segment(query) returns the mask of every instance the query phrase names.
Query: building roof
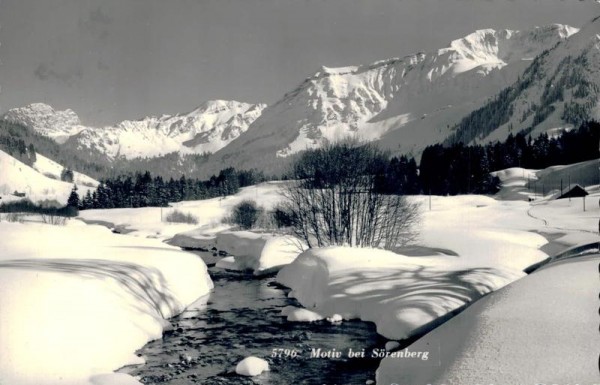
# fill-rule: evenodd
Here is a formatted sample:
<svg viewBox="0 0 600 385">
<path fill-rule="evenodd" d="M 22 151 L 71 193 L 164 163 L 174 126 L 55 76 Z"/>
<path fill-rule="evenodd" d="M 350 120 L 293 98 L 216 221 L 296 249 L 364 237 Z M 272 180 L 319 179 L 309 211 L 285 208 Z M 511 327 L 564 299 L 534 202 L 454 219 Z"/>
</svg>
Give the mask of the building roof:
<svg viewBox="0 0 600 385">
<path fill-rule="evenodd" d="M 577 184 L 572 187 L 572 188 L 565 192 L 560 195 L 557 199 L 571 198 L 578 197 L 583 197 L 589 195 L 587 191 L 582 187 Z"/>
</svg>

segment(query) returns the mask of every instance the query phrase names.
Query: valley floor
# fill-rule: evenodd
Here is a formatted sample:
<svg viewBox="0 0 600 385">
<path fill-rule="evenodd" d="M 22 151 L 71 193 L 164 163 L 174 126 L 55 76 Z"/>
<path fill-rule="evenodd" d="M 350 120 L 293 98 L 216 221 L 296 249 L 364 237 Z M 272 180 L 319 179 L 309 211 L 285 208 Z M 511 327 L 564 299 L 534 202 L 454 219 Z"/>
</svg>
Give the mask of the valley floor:
<svg viewBox="0 0 600 385">
<path fill-rule="evenodd" d="M 298 321 L 330 317 L 334 320 L 356 318 L 374 322 L 379 333 L 391 341 L 388 347 L 394 350 L 404 340 L 438 327 L 406 348 L 415 351 L 431 350 L 430 361 L 386 357 L 377 374 L 379 384 L 435 384 L 508 383 L 589 381 L 596 372 L 593 346 L 597 346 L 596 311 L 598 257 L 581 257 L 552 262 L 529 276 L 522 271 L 549 258 L 543 250 L 557 250 L 597 242 L 600 189 L 591 187 L 587 210 L 583 211 L 581 197 L 568 200 L 505 201 L 483 196 L 412 197 L 421 203 L 422 217 L 418 246 L 391 252 L 367 249 L 329 248 L 304 252 L 296 259 L 289 242 L 275 235 L 232 232 L 221 222 L 234 204 L 248 197 L 269 208 L 279 199 L 277 182 L 246 188 L 233 197 L 176 204 L 178 210 L 199 216 L 199 225 L 172 225 L 161 221 L 160 208 L 99 210 L 82 211 L 81 216 L 87 223 L 101 222 L 129 234 L 117 236 L 104 227 L 72 220 L 65 226 L 50 226 L 25 219 L 24 223 L 0 222 L 0 235 L 4 240 L 0 266 L 0 382 L 12 384 L 137 384 L 135 378 L 112 372 L 122 366 L 141 361 L 132 353 L 151 339 L 159 338 L 169 318 L 213 288 L 202 259 L 160 241 L 167 240 L 175 246 L 224 249 L 236 256 L 221 261 L 222 267 L 254 270 L 255 274 L 281 269 L 277 277 L 311 313 L 286 309 L 288 319 Z M 489 293 L 452 319 L 447 320 L 455 311 Z"/>
</svg>

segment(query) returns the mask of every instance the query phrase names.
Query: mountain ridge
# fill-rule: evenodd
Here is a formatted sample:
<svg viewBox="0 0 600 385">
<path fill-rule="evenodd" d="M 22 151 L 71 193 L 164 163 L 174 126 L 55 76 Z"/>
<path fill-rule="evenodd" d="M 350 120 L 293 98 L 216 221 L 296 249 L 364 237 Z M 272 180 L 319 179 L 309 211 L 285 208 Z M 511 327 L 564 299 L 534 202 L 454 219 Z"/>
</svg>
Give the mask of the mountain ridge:
<svg viewBox="0 0 600 385">
<path fill-rule="evenodd" d="M 99 129 L 85 128 L 80 131 L 71 109 L 62 114 L 74 133 L 64 140 L 67 145 L 98 150 L 114 159 L 153 158 L 169 153 L 192 154 L 211 153 L 200 167 L 206 177 L 226 167 L 256 168 L 272 174 L 280 174 L 295 155 L 304 150 L 349 136 L 366 141 L 372 141 L 395 154 L 418 156 L 427 145 L 456 140 L 464 142 L 502 140 L 511 132 L 521 130 L 537 133 L 576 124 L 575 120 L 596 116 L 600 106 L 596 106 L 600 87 L 593 74 L 600 75 L 598 52 L 600 28 L 596 19 L 580 29 L 560 24 L 532 28 L 523 31 L 482 29 L 450 42 L 448 46 L 437 50 L 381 60 L 369 64 L 332 68 L 324 66 L 270 106 L 219 100 L 206 102 L 188 113 L 147 117 L 137 121 L 126 120 L 116 125 Z M 560 85 L 569 85 L 562 94 L 552 87 L 553 79 Z M 66 124 L 56 124 L 60 136 L 70 132 Z M 576 60 L 587 60 L 586 68 Z M 37 119 L 44 124 L 53 119 Z M 570 68 L 578 68 L 576 75 Z M 30 125 L 38 121 L 30 118 Z M 477 124 L 477 129 L 467 126 Z"/>
<path fill-rule="evenodd" d="M 53 139 L 59 143 L 66 143 L 77 147 L 98 150 L 113 159 L 118 158 L 153 157 L 172 152 L 180 152 L 184 154 L 198 154 L 214 152 L 226 145 L 245 130 L 254 119 L 259 116 L 266 105 L 245 103 L 234 101 L 213 100 L 205 102 L 190 112 L 173 115 L 150 116 L 137 120 L 125 120 L 113 126 L 95 127 L 83 126 L 78 116 L 71 110 L 58 111 L 43 103 L 33 103 L 27 106 L 9 110 L 2 118 L 25 125 Z"/>
<path fill-rule="evenodd" d="M 377 61 L 366 65 L 335 68 L 324 67 L 266 109 L 244 134 L 210 157 L 206 167 L 211 171 L 219 164 L 237 167 L 244 165 L 279 172 L 289 160 L 285 159 L 307 148 L 317 147 L 324 141 L 331 141 L 346 136 L 354 136 L 365 141 L 374 141 L 395 153 L 419 154 L 426 145 L 442 142 L 451 134 L 450 127 L 502 89 L 514 82 L 529 64 L 532 58 L 578 32 L 576 28 L 558 24 L 523 31 L 499 30 L 480 30 L 451 42 L 448 47 L 429 53 L 420 53 Z"/>
</svg>

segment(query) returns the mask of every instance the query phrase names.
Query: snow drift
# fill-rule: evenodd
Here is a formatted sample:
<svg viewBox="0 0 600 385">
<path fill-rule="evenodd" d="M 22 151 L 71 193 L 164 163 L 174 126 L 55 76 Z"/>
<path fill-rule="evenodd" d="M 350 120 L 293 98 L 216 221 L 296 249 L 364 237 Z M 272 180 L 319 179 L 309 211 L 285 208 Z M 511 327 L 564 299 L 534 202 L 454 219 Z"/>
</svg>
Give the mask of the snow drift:
<svg viewBox="0 0 600 385">
<path fill-rule="evenodd" d="M 195 255 L 186 253 L 158 241 L 113 234 L 105 227 L 85 225 L 72 219 L 67 226 L 54 226 L 31 223 L 0 223 L 0 236 L 5 240 L 0 258 L 0 379 L 5 384 L 66 384 L 79 385 L 118 382 L 111 372 L 122 366 L 142 362 L 132 353 L 147 342 L 160 337 L 167 318 L 177 314 L 199 297 L 207 294 L 212 287 L 204 262 Z"/>
<path fill-rule="evenodd" d="M 387 358 L 383 360 L 377 372 L 377 383 L 384 384 L 396 383 L 417 384 L 459 384 L 463 385 L 486 384 L 598 384 L 597 349 L 599 343 L 597 314 L 598 300 L 597 294 L 598 282 L 597 270 L 600 256 L 595 256 L 571 259 L 554 263 L 480 300 L 457 316 L 411 345 L 410 350 L 428 350 L 430 346 L 440 346 L 439 361 L 433 363 L 426 368 L 412 365 L 406 360 Z"/>
<path fill-rule="evenodd" d="M 407 257 L 383 250 L 336 247 L 311 249 L 303 253 L 291 264 L 283 268 L 277 276 L 278 282 L 292 289 L 290 296 L 295 297 L 303 306 L 325 317 L 332 317 L 337 313 L 345 319 L 359 319 L 376 323 L 378 333 L 389 339 L 406 339 L 417 333 L 433 321 L 489 292 L 497 289 L 521 277 L 525 274 L 511 269 L 477 268 L 465 269 L 451 259 L 434 257 Z"/>
</svg>

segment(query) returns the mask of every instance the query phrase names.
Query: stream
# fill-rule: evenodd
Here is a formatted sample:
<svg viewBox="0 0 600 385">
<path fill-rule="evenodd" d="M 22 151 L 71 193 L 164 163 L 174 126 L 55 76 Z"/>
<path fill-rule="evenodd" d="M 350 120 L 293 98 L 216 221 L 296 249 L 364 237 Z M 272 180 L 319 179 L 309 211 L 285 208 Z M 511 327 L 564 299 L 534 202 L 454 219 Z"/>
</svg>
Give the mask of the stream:
<svg viewBox="0 0 600 385">
<path fill-rule="evenodd" d="M 368 352 L 375 347 L 383 348 L 386 340 L 376 334 L 374 324 L 356 320 L 333 324 L 325 320 L 311 323 L 288 321 L 279 314 L 286 305 L 299 306 L 296 300 L 287 298 L 287 291 L 275 283 L 274 276 L 258 278 L 241 273 L 222 270 L 211 266 L 209 272 L 215 286 L 211 294 L 198 301 L 186 311 L 170 320 L 174 330 L 165 332 L 162 339 L 152 341 L 137 352 L 147 360 L 144 365 L 125 368 L 121 370 L 137 377 L 145 384 L 304 384 L 364 384 L 374 379 L 380 359 L 364 358 L 348 358 L 346 352 L 350 349 L 357 351 L 364 349 Z M 251 355 L 265 359 L 269 362 L 270 371 L 255 377 L 245 377 L 235 374 L 235 365 L 244 358 Z M 311 350 L 320 348 L 324 351 L 335 350 L 343 353 L 340 358 L 311 358 Z M 196 252 L 209 266 L 215 261 L 210 253 Z M 284 349 L 272 357 L 273 349 Z"/>
</svg>

